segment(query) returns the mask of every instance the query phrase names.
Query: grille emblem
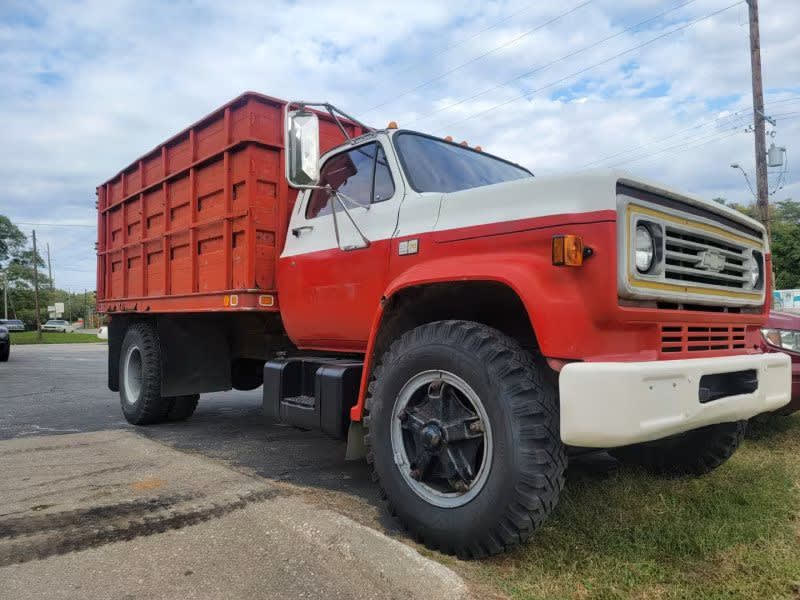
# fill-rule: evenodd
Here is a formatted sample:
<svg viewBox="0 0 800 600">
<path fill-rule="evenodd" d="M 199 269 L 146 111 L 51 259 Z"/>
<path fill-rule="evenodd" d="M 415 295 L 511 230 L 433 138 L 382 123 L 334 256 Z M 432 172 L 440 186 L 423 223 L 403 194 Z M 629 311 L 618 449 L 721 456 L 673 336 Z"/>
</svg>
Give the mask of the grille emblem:
<svg viewBox="0 0 800 600">
<path fill-rule="evenodd" d="M 699 262 L 696 266 L 697 268 L 715 272 L 720 272 L 725 268 L 726 260 L 723 254 L 714 250 L 705 250 L 698 253 Z"/>
</svg>

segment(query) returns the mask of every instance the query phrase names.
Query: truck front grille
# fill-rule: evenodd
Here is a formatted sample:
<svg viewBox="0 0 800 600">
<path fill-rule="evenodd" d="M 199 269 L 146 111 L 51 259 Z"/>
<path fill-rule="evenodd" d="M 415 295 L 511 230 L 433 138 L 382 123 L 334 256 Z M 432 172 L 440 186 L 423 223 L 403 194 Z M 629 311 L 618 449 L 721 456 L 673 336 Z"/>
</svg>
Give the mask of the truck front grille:
<svg viewBox="0 0 800 600">
<path fill-rule="evenodd" d="M 664 277 L 666 281 L 678 283 L 687 283 L 716 286 L 735 290 L 744 288 L 747 277 L 745 262 L 749 256 L 749 247 L 731 242 L 723 242 L 709 235 L 684 229 L 679 226 L 667 224 L 665 228 L 665 258 Z M 719 263 L 709 266 L 707 256 L 711 256 Z"/>
<path fill-rule="evenodd" d="M 665 354 L 679 354 L 703 352 L 715 352 L 745 349 L 745 327 L 740 325 L 715 325 L 662 325 L 661 330 L 661 352 Z"/>
<path fill-rule="evenodd" d="M 619 298 L 627 300 L 646 300 L 684 305 L 701 305 L 726 308 L 763 306 L 765 295 L 765 255 L 768 247 L 755 223 L 749 223 L 730 214 L 721 214 L 695 200 L 688 199 L 684 201 L 619 184 L 617 190 L 618 222 Z M 635 236 L 640 227 L 649 232 L 654 242 L 654 257 L 649 269 L 641 270 L 635 266 Z"/>
</svg>

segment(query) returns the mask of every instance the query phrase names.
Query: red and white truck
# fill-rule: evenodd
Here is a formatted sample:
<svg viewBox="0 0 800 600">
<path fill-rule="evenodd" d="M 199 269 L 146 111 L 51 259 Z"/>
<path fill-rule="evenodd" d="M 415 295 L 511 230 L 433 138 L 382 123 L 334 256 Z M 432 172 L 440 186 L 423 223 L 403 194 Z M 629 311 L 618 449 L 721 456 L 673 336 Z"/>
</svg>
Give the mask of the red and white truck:
<svg viewBox="0 0 800 600">
<path fill-rule="evenodd" d="M 395 127 L 369 129 L 328 104 L 292 103 L 247 92 L 138 159 L 98 188 L 98 304 L 110 316 L 108 386 L 119 393 L 126 420 L 141 426 L 191 416 L 202 392 L 263 387 L 263 412 L 275 420 L 348 438 L 347 454 L 366 457 L 394 512 L 408 529 L 429 546 L 470 558 L 493 554 L 526 540 L 558 503 L 570 448 L 606 448 L 619 458 L 658 472 L 706 473 L 724 462 L 741 443 L 746 419 L 789 402 L 791 369 L 787 355 L 761 352 L 759 335 L 769 309 L 770 256 L 765 231 L 759 223 L 730 209 L 615 171 L 536 178 L 525 168 L 473 147 Z"/>
</svg>

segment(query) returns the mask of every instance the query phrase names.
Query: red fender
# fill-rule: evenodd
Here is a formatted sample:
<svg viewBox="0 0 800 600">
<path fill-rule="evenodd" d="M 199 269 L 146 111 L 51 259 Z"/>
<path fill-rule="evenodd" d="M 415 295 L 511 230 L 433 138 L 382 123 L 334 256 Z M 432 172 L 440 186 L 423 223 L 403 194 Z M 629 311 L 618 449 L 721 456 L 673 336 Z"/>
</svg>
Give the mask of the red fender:
<svg viewBox="0 0 800 600">
<path fill-rule="evenodd" d="M 577 277 L 576 270 L 551 267 L 549 248 L 545 257 L 541 253 L 511 252 L 497 252 L 469 255 L 462 254 L 425 261 L 404 271 L 391 282 L 384 293 L 382 301 L 373 318 L 366 350 L 364 368 L 357 402 L 351 409 L 351 421 L 361 421 L 369 375 L 373 363 L 374 345 L 383 319 L 383 308 L 393 296 L 401 290 L 411 287 L 437 283 L 472 281 L 491 281 L 503 284 L 512 289 L 522 301 L 534 329 L 540 335 L 543 352 L 547 352 L 546 341 L 553 338 L 559 326 L 553 319 L 540 317 L 549 313 L 546 304 L 552 304 L 554 297 L 553 277 L 560 279 Z M 573 327 L 579 328 L 580 316 L 574 315 Z M 561 282 L 567 288 L 574 287 L 574 283 Z M 459 273 L 455 279 L 453 273 Z M 562 294 L 561 301 L 566 300 Z M 573 295 L 578 292 L 573 289 Z"/>
</svg>

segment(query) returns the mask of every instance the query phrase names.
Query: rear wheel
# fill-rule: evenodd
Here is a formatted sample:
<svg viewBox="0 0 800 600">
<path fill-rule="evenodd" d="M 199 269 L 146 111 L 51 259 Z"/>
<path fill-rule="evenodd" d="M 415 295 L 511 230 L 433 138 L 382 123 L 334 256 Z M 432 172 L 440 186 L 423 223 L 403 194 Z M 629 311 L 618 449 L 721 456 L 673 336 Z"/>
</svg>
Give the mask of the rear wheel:
<svg viewBox="0 0 800 600">
<path fill-rule="evenodd" d="M 136 323 L 127 329 L 121 348 L 119 368 L 121 405 L 124 416 L 129 423 L 136 425 L 145 425 L 165 421 L 172 404 L 169 398 L 161 398 L 161 350 L 158 334 L 155 328 L 147 323 Z"/>
<path fill-rule="evenodd" d="M 667 475 L 705 475 L 720 466 L 731 457 L 745 436 L 747 421 L 740 421 L 713 425 L 701 428 L 668 438 L 624 447 L 611 449 L 610 453 L 621 462 L 640 466 L 651 473 Z"/>
<path fill-rule="evenodd" d="M 442 321 L 421 326 L 400 337 L 381 359 L 370 382 L 366 418 L 368 459 L 393 511 L 404 525 L 427 546 L 467 558 L 495 554 L 526 540 L 554 507 L 564 483 L 566 453 L 558 432 L 558 395 L 553 385 L 547 381 L 533 359 L 515 340 L 485 325 L 464 321 Z"/>
<path fill-rule="evenodd" d="M 9 360 L 10 352 L 10 343 L 1 348 L 0 351 L 0 362 L 5 362 Z"/>
</svg>

